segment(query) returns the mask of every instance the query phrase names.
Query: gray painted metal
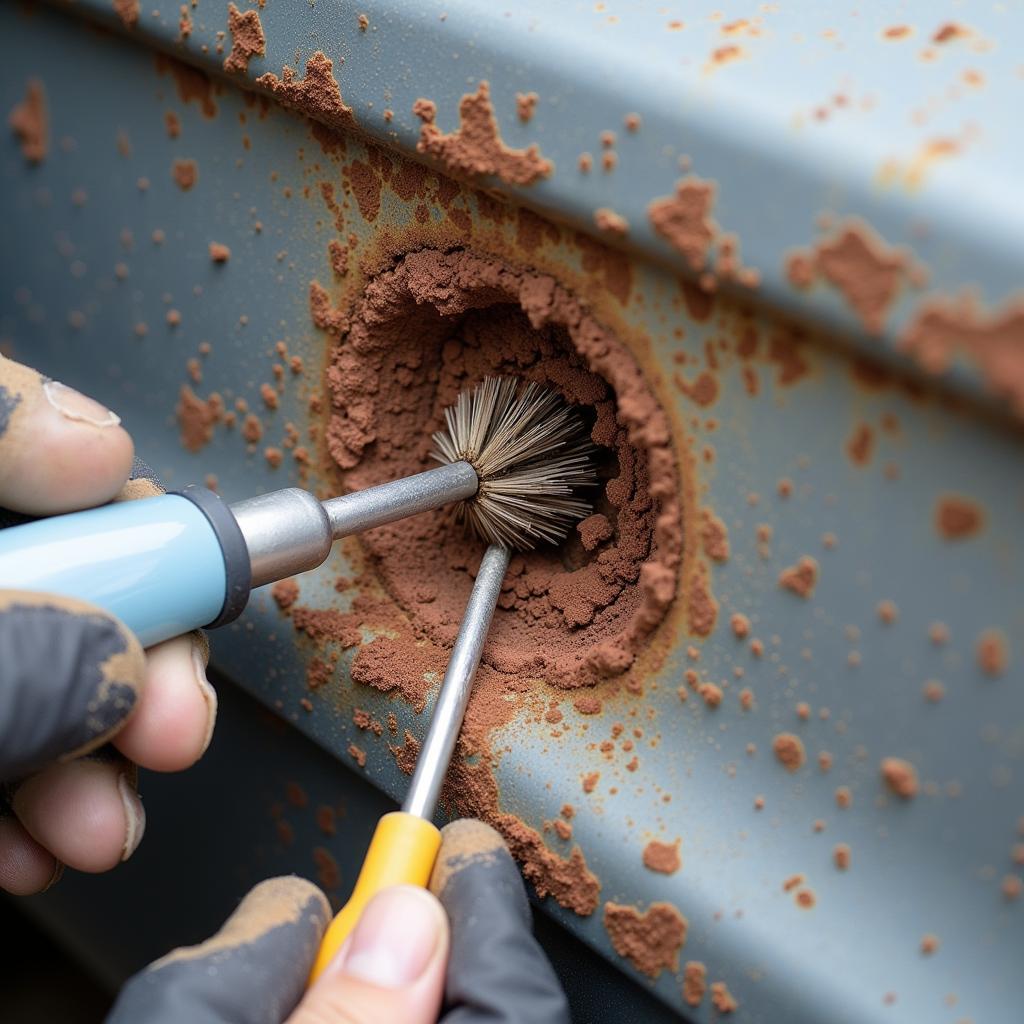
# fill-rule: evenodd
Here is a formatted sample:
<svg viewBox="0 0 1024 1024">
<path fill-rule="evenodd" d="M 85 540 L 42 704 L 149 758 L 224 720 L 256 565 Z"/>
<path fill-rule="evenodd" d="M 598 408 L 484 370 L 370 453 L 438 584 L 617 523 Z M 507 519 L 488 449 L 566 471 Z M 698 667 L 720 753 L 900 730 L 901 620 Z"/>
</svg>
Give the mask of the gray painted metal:
<svg viewBox="0 0 1024 1024">
<path fill-rule="evenodd" d="M 818 214 L 864 218 L 891 245 L 909 247 L 932 271 L 924 296 L 975 286 L 989 309 L 1008 302 L 1021 282 L 1019 75 L 1008 39 L 1020 34 L 1020 7 L 912 3 L 893 13 L 808 3 L 724 11 L 718 20 L 663 5 L 518 5 L 510 13 L 482 4 L 366 4 L 370 29 L 360 34 L 352 6 L 321 1 L 261 9 L 269 53 L 250 62 L 250 76 L 301 61 L 317 46 L 335 59 L 342 91 L 367 133 L 409 152 L 415 144 L 414 98 L 433 97 L 443 129 L 454 128 L 458 98 L 486 77 L 506 143 L 536 143 L 557 165 L 554 177 L 524 191 L 496 188 L 581 227 L 604 205 L 628 218 L 633 290 L 614 324 L 642 364 L 695 463 L 691 504 L 713 509 L 729 528 L 731 557 L 711 568 L 720 626 L 701 644 L 672 622 L 668 655 L 644 683 L 644 702 L 624 690 L 595 724 L 557 692 L 563 735 L 524 717 L 498 736 L 501 803 L 538 829 L 569 799 L 579 806 L 573 833 L 602 884 L 602 900 L 675 903 L 690 920 L 682 960 L 699 960 L 740 999 L 736 1021 L 1016 1021 L 1023 996 L 1024 901 L 1002 897 L 1003 876 L 1020 877 L 1018 820 L 1024 809 L 1024 574 L 1021 442 L 969 364 L 950 370 L 972 401 L 956 402 L 911 367 L 902 379 L 856 373 L 850 352 L 892 352 L 920 297 L 901 291 L 879 337 L 871 338 L 833 290 L 793 291 L 781 272 L 786 251 L 816 240 Z M 257 407 L 281 337 L 314 373 L 325 364 L 325 340 L 309 327 L 307 282 L 332 280 L 324 249 L 334 230 L 315 196 L 303 198 L 317 146 L 304 120 L 273 107 L 262 113 L 231 86 L 216 95 L 216 120 L 178 99 L 173 78 L 154 70 L 149 42 L 212 69 L 226 8 L 200 3 L 187 44 L 176 43 L 179 5 L 160 1 L 144 10 L 131 40 L 95 35 L 68 14 L 0 8 L 5 64 L 0 110 L 12 108 L 30 75 L 44 78 L 51 106 L 51 158 L 27 167 L 12 139 L 0 151 L 4 244 L 0 253 L 0 336 L 16 356 L 109 402 L 170 487 L 215 474 L 228 501 L 300 481 L 298 463 L 274 470 L 235 433 L 220 429 L 199 456 L 181 449 L 172 415 L 185 363 L 207 339 L 201 388 Z M 213 637 L 214 661 L 288 724 L 338 756 L 353 742 L 367 746 L 366 776 L 393 798 L 408 786 L 383 741 L 369 741 L 351 722 L 355 705 L 422 736 L 427 719 L 385 694 L 354 690 L 345 672 L 314 694 L 303 685 L 308 650 L 260 591 L 241 620 Z M 744 261 L 763 275 L 755 303 L 735 295 L 702 321 L 680 304 L 676 258 L 647 225 L 646 202 L 672 192 L 685 153 L 695 173 L 718 183 L 717 221 L 740 236 Z M 745 323 L 769 340 L 780 330 L 777 307 L 808 319 L 798 382 L 761 349 L 754 394 L 740 362 L 722 357 L 716 406 L 703 410 L 673 384 L 679 354 L 698 359 Z M 258 855 L 266 822 L 246 814 L 230 822 L 231 860 L 247 864 L 246 880 L 264 869 L 312 872 L 308 842 L 274 845 L 273 865 Z M 553 917 L 679 1011 L 715 1020 L 707 1000 L 692 1012 L 681 1003 L 679 971 L 649 982 L 615 957 L 600 919 L 544 906 Z M 303 603 L 346 609 L 332 583 L 364 564 L 358 542 L 341 542 L 323 568 L 301 578 Z M 137 913 L 116 875 L 71 889 L 99 893 L 88 913 L 67 908 L 66 927 L 84 946 L 97 918 Z M 947 493 L 969 495 L 984 511 L 984 528 L 964 541 L 944 541 L 932 527 L 936 502 Z M 614 720 L 644 730 L 635 773 L 593 749 Z M 886 796 L 877 768 L 886 755 L 913 761 L 923 788 L 911 802 Z M 639 852 L 648 838 L 682 839 L 683 869 L 669 878 L 644 870 Z M 979 668 L 974 645 L 985 629 L 1001 629 L 1012 652 L 1007 672 L 993 679 Z M 334 793 L 342 782 L 326 758 L 294 756 L 286 769 L 312 791 Z M 778 587 L 778 571 L 807 554 L 822 566 L 813 602 Z M 717 711 L 675 693 L 688 666 L 727 688 Z M 708 54 L 734 42 L 724 25 L 757 17 L 760 35 L 740 35 L 747 57 L 708 71 Z M 266 423 L 317 427 L 305 394 L 289 387 Z M 800 734 L 811 764 L 789 775 L 769 753 L 778 731 Z M 617 170 L 576 175 L 579 151 L 598 153 L 604 129 L 617 130 Z M 964 143 L 909 188 L 907 175 L 930 138 Z M 194 880 L 197 898 L 224 892 L 224 849 Z M 397 231 L 414 222 L 415 205 L 387 192 L 380 219 Z M 766 653 L 757 659 L 726 627 L 732 612 L 746 614 Z M 181 155 L 198 159 L 200 183 L 184 194 L 168 172 Z M 818 898 L 813 911 L 797 907 L 782 882 L 801 872 Z M 857 464 L 845 452 L 859 426 L 871 426 L 874 454 Z M 590 287 L 578 252 L 558 250 L 566 280 Z M 538 111 L 527 125 L 514 119 L 514 93 L 537 91 Z M 840 91 L 857 101 L 818 124 L 813 109 Z M 952 20 L 972 29 L 952 44 L 925 42 Z M 347 228 L 365 241 L 379 229 L 351 206 Z M 232 247 L 228 266 L 212 265 L 205 249 L 213 239 Z M 170 780 L 160 780 L 152 821 L 174 803 Z M 72 9 L 114 23 L 107 4 L 91 0 Z M 925 680 L 942 681 L 946 697 L 932 706 L 921 697 Z M 839 841 L 851 847 L 851 869 L 836 871 L 831 852 Z M 741 712 L 734 694 L 745 685 L 756 693 L 756 710 Z M 181 138 L 169 139 L 161 119 L 169 109 L 181 118 Z M 881 39 L 887 25 L 908 24 L 910 43 Z M 600 789 L 584 798 L 579 775 L 599 769 Z M 325 836 L 322 845 L 340 858 L 354 840 Z M 346 160 L 366 159 L 365 143 L 351 136 Z M 946 646 L 928 640 L 934 622 L 950 627 Z M 941 939 L 936 955 L 919 953 L 926 932 Z M 481 200 L 466 192 L 465 209 L 478 225 Z M 635 135 L 619 127 L 629 111 L 642 117 Z M 879 619 L 881 600 L 899 609 L 896 622 Z M 962 81 L 974 69 L 989 83 L 978 90 Z M 853 795 L 848 810 L 835 805 L 838 785 Z M 60 889 L 43 898 L 60 921 Z M 608 1016 L 631 1019 L 627 1000 Z M 603 302 L 597 281 L 584 300 Z"/>
</svg>

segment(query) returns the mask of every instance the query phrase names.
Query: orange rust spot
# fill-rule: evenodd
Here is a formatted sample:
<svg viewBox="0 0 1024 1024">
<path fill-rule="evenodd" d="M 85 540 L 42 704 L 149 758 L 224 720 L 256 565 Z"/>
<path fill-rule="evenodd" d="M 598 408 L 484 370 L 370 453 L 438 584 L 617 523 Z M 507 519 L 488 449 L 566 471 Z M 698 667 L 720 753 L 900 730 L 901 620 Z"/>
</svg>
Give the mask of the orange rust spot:
<svg viewBox="0 0 1024 1024">
<path fill-rule="evenodd" d="M 779 327 L 773 331 L 769 340 L 768 359 L 777 366 L 778 370 L 776 381 L 779 386 L 790 386 L 809 373 L 810 368 L 803 356 L 804 342 L 802 332 L 795 327 Z"/>
<path fill-rule="evenodd" d="M 228 24 L 232 39 L 232 49 L 223 63 L 223 70 L 230 73 L 236 72 L 245 74 L 248 70 L 249 60 L 254 56 L 261 56 L 265 54 L 265 37 L 258 13 L 254 9 L 243 13 L 232 3 L 228 4 Z"/>
<path fill-rule="evenodd" d="M 113 8 L 121 20 L 125 28 L 132 29 L 137 24 L 140 13 L 140 0 L 113 0 Z"/>
<path fill-rule="evenodd" d="M 789 733 L 780 733 L 773 738 L 772 749 L 777 759 L 787 771 L 793 773 L 803 766 L 805 759 L 805 749 L 802 740 L 793 734 Z"/>
<path fill-rule="evenodd" d="M 869 333 L 880 334 L 884 326 L 885 320 L 908 266 L 907 256 L 898 250 L 888 248 L 870 228 L 862 224 L 850 223 L 833 240 L 817 244 L 816 249 L 818 270 L 826 280 L 842 293 L 850 307 L 854 310 Z"/>
<path fill-rule="evenodd" d="M 706 69 L 710 70 L 741 59 L 746 55 L 744 50 L 741 46 L 734 44 L 729 44 L 717 48 L 713 50 L 710 56 L 710 62 Z"/>
<path fill-rule="evenodd" d="M 1006 672 L 1009 662 L 1009 653 L 1008 642 L 1002 631 L 990 628 L 982 632 L 978 639 L 976 647 L 976 656 L 978 665 L 985 674 L 992 677 L 999 677 Z"/>
<path fill-rule="evenodd" d="M 932 41 L 937 44 L 944 44 L 962 38 L 966 38 L 972 34 L 972 30 L 965 26 L 952 22 L 947 22 L 939 27 L 932 36 Z"/>
<path fill-rule="evenodd" d="M 932 298 L 922 304 L 899 339 L 898 348 L 910 355 L 929 373 L 940 374 L 948 370 L 956 357 L 962 355 L 975 364 L 990 392 L 1008 399 L 1015 414 L 1024 418 L 1024 301 L 1016 300 L 994 314 L 983 314 L 972 295 L 964 295 L 957 299 Z"/>
<path fill-rule="evenodd" d="M 884 783 L 893 794 L 907 800 L 917 795 L 919 786 L 916 770 L 912 764 L 904 759 L 893 757 L 887 757 L 881 761 L 880 770 Z"/>
<path fill-rule="evenodd" d="M 539 97 L 536 92 L 529 92 L 527 93 L 517 93 L 515 98 L 516 100 L 517 116 L 521 122 L 526 123 L 531 120 L 535 112 Z"/>
<path fill-rule="evenodd" d="M 730 619 L 730 625 L 735 636 L 739 639 L 743 639 L 749 634 L 750 628 L 750 622 L 749 618 L 741 613 L 734 613 Z"/>
<path fill-rule="evenodd" d="M 283 106 L 290 107 L 336 128 L 350 128 L 356 125 L 351 108 L 344 103 L 338 84 L 333 74 L 333 61 L 318 49 L 306 61 L 304 79 L 297 79 L 295 70 L 289 66 L 284 66 L 281 77 L 269 72 L 256 78 L 256 85 L 268 90 Z M 322 133 L 317 138 L 328 152 L 340 145 L 336 136 Z"/>
<path fill-rule="evenodd" d="M 703 269 L 707 261 L 708 250 L 716 234 L 711 212 L 715 199 L 715 184 L 695 177 L 688 177 L 677 182 L 674 195 L 653 200 L 647 207 L 648 217 L 653 229 L 681 254 L 694 272 Z"/>
<path fill-rule="evenodd" d="M 680 840 L 676 839 L 672 844 L 657 840 L 652 840 L 645 845 L 642 855 L 642 860 L 645 867 L 649 870 L 668 875 L 673 874 L 681 868 L 680 845 Z"/>
<path fill-rule="evenodd" d="M 711 989 L 711 1001 L 716 1011 L 720 1014 L 728 1014 L 736 1011 L 739 1007 L 739 1003 L 729 990 L 725 982 L 720 981 L 712 982 Z"/>
<path fill-rule="evenodd" d="M 155 64 L 158 74 L 170 73 L 174 79 L 179 98 L 185 105 L 196 99 L 204 118 L 216 117 L 217 109 L 213 99 L 211 80 L 205 73 L 162 54 L 156 54 Z"/>
<path fill-rule="evenodd" d="M 853 435 L 847 441 L 846 450 L 851 461 L 860 466 L 866 466 L 871 460 L 874 449 L 874 432 L 869 425 L 862 423 L 855 428 Z"/>
<path fill-rule="evenodd" d="M 706 990 L 707 969 L 704 963 L 697 961 L 688 961 L 684 966 L 682 990 L 683 999 L 690 1007 L 697 1007 L 703 1000 Z"/>
<path fill-rule="evenodd" d="M 602 207 L 594 211 L 594 225 L 601 231 L 620 237 L 625 236 L 629 230 L 629 226 L 627 220 L 610 208 Z"/>
<path fill-rule="evenodd" d="M 818 580 L 819 572 L 819 566 L 815 559 L 809 556 L 802 556 L 795 565 L 784 569 L 777 578 L 779 586 L 789 590 L 800 597 L 806 599 L 812 596 Z"/>
<path fill-rule="evenodd" d="M 814 907 L 816 903 L 816 898 L 814 893 L 811 889 L 802 888 L 797 891 L 794 898 L 797 905 L 802 909 L 810 909 Z"/>
<path fill-rule="evenodd" d="M 450 134 L 443 134 L 432 120 L 422 124 L 416 150 L 437 158 L 449 172 L 475 177 L 492 175 L 509 184 L 525 186 L 549 176 L 554 168 L 553 163 L 541 156 L 538 145 L 532 145 L 523 150 L 510 149 L 501 139 L 490 96 L 489 83 L 484 80 L 479 83 L 476 93 L 463 95 L 459 105 L 460 123 L 459 129 Z"/>
<path fill-rule="evenodd" d="M 694 568 L 687 594 L 687 605 L 688 619 L 691 631 L 701 636 L 707 636 L 712 632 L 717 618 L 718 605 L 711 593 L 707 576 L 707 567 L 699 562 Z"/>
<path fill-rule="evenodd" d="M 936 528 L 941 537 L 947 540 L 960 540 L 975 536 L 982 528 L 984 517 L 980 506 L 970 499 L 957 495 L 945 495 L 936 503 L 935 520 Z"/>
<path fill-rule="evenodd" d="M 891 625 L 897 620 L 899 613 L 898 606 L 890 599 L 884 599 L 878 603 L 876 610 L 879 620 L 886 625 Z"/>
<path fill-rule="evenodd" d="M 957 156 L 963 149 L 965 144 L 971 137 L 969 132 L 963 141 L 950 138 L 937 138 L 922 143 L 908 161 L 888 160 L 882 166 L 879 173 L 879 178 L 883 185 L 898 183 L 909 189 L 915 189 L 921 185 L 929 172 L 936 163 Z"/>
<path fill-rule="evenodd" d="M 712 374 L 706 371 L 700 374 L 693 382 L 688 381 L 679 374 L 673 375 L 673 381 L 679 391 L 685 395 L 698 405 L 702 407 L 707 407 L 713 404 L 717 400 L 719 389 L 716 377 Z"/>
<path fill-rule="evenodd" d="M 806 289 L 813 285 L 817 275 L 816 261 L 813 255 L 801 250 L 788 253 L 785 261 L 784 270 L 787 279 L 795 288 Z"/>
<path fill-rule="evenodd" d="M 637 970 L 652 978 L 656 978 L 664 968 L 674 972 L 678 969 L 678 951 L 685 943 L 688 927 L 687 919 L 672 904 L 665 902 L 653 902 L 646 912 L 641 913 L 636 907 L 607 902 L 604 909 L 604 925 L 613 947 L 618 955 L 629 960 Z"/>
<path fill-rule="evenodd" d="M 714 295 L 710 292 L 700 288 L 697 284 L 681 278 L 679 285 L 688 314 L 698 322 L 706 322 L 710 317 L 714 308 Z"/>
<path fill-rule="evenodd" d="M 725 523 L 709 509 L 705 508 L 702 512 L 701 538 L 704 552 L 712 560 L 721 562 L 729 558 L 730 550 L 728 532 Z"/>
</svg>

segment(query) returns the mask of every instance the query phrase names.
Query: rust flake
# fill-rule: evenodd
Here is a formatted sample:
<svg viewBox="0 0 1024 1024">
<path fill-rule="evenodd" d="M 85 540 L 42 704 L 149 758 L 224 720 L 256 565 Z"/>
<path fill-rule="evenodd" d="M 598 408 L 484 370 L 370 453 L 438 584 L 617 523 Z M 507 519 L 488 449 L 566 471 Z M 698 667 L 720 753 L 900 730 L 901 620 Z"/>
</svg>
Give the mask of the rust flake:
<svg viewBox="0 0 1024 1024">
<path fill-rule="evenodd" d="M 1001 309 L 991 313 L 983 311 L 973 295 L 966 294 L 953 299 L 938 296 L 927 299 L 918 308 L 898 339 L 898 349 L 910 356 L 928 373 L 938 375 L 947 371 L 959 355 L 977 367 L 988 390 L 997 396 L 1008 400 L 1014 413 L 1024 418 L 1024 297 L 1007 302 Z"/>
<path fill-rule="evenodd" d="M 269 71 L 256 79 L 256 84 L 267 90 L 283 105 L 295 109 L 335 128 L 350 128 L 356 126 L 352 110 L 344 101 L 338 83 L 333 74 L 333 61 L 318 49 L 308 59 L 305 66 L 305 78 L 297 79 L 295 70 L 289 66 L 284 67 L 280 78 Z"/>
<path fill-rule="evenodd" d="M 250 59 L 255 56 L 263 56 L 265 52 L 265 38 L 258 12 L 254 10 L 242 12 L 232 3 L 228 4 L 228 27 L 232 37 L 232 48 L 222 65 L 225 72 L 247 74 Z"/>
<path fill-rule="evenodd" d="M 536 143 L 520 151 L 507 147 L 501 138 L 490 96 L 489 82 L 480 81 L 476 92 L 464 95 L 459 105 L 460 123 L 456 132 L 445 134 L 435 124 L 433 115 L 421 125 L 418 151 L 434 157 L 451 173 L 472 177 L 493 176 L 508 184 L 526 186 L 551 175 L 554 164 L 542 156 Z"/>
<path fill-rule="evenodd" d="M 847 222 L 833 237 L 819 242 L 809 250 L 797 250 L 787 254 L 784 269 L 787 278 L 794 287 L 805 290 L 821 279 L 838 291 L 869 333 L 877 335 L 882 333 L 889 312 L 903 283 L 916 279 L 916 269 L 909 254 L 903 250 L 888 246 L 875 231 L 863 222 L 855 220 Z"/>
<path fill-rule="evenodd" d="M 962 540 L 978 535 L 984 524 L 984 514 L 980 505 L 971 499 L 961 495 L 949 494 L 940 497 L 935 506 L 935 527 L 940 536 L 946 540 Z"/>
</svg>

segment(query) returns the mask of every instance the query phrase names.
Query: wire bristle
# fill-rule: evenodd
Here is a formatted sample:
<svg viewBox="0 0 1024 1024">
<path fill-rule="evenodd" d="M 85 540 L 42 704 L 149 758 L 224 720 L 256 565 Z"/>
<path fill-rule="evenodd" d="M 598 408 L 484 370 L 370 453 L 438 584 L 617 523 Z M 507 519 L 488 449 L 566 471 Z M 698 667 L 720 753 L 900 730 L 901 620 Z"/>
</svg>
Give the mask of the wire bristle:
<svg viewBox="0 0 1024 1024">
<path fill-rule="evenodd" d="M 519 381 L 513 378 L 486 378 L 473 391 L 460 393 L 454 406 L 445 409 L 447 429 L 432 435 L 436 448 L 431 457 L 444 464 L 467 460 L 475 469 L 480 481 L 477 494 L 456 506 L 456 518 L 487 541 L 516 549 L 532 549 L 538 541 L 559 543 L 573 523 L 590 515 L 591 505 L 573 496 L 573 488 L 596 485 L 595 449 L 577 412 L 554 391 L 531 382 L 517 395 Z"/>
</svg>

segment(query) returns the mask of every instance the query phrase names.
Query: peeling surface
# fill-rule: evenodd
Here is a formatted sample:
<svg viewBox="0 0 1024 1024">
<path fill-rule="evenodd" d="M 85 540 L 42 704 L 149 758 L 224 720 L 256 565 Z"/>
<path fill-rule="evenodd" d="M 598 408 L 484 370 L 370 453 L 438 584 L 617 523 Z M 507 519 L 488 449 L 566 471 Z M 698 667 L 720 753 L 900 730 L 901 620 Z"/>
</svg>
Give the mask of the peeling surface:
<svg viewBox="0 0 1024 1024">
<path fill-rule="evenodd" d="M 433 116 L 421 125 L 417 151 L 435 158 L 452 174 L 471 177 L 492 176 L 508 184 L 526 186 L 550 175 L 554 169 L 553 163 L 542 156 L 536 144 L 522 150 L 511 149 L 502 142 L 490 97 L 488 81 L 481 81 L 475 93 L 463 95 L 459 106 L 460 128 L 449 134 L 443 133 L 434 122 Z"/>
<path fill-rule="evenodd" d="M 959 357 L 976 366 L 991 393 L 1007 400 L 1017 416 L 1024 417 L 1024 300 L 1016 300 L 994 313 L 985 312 L 973 295 L 965 294 L 958 298 L 932 297 L 921 303 L 910 322 L 902 331 L 899 341 L 899 349 L 908 354 L 930 374 L 943 374 Z"/>
</svg>

